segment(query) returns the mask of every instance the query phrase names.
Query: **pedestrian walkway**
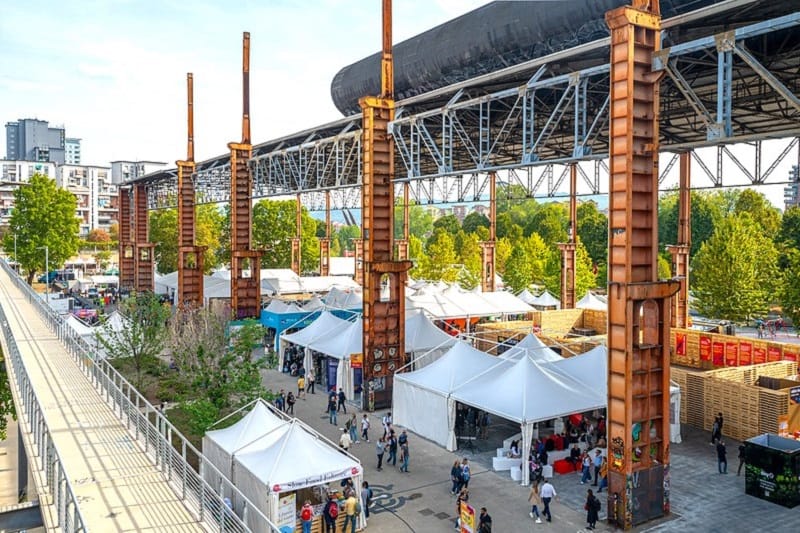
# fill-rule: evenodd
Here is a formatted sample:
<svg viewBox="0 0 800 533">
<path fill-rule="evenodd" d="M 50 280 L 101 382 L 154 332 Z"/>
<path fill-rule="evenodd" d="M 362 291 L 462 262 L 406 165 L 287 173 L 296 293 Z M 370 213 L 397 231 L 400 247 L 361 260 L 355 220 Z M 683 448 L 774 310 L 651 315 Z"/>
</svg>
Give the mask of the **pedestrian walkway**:
<svg viewBox="0 0 800 533">
<path fill-rule="evenodd" d="M 0 269 L 0 300 L 29 377 L 40 404 L 56 450 L 61 459 L 66 476 L 72 485 L 87 530 L 100 532 L 121 531 L 205 531 L 203 524 L 192 514 L 110 408 L 104 401 L 54 334 L 48 328 L 26 296 L 13 284 L 5 270 Z M 58 523 L 57 511 L 46 496 L 41 494 L 44 523 L 48 530 Z M 46 480 L 39 479 L 36 487 L 29 485 L 29 498 L 36 499 L 35 488 L 41 489 Z M 28 450 L 36 450 L 27 433 Z M 38 457 L 29 457 L 34 471 Z M 4 350 L 10 339 L 4 338 Z"/>
</svg>

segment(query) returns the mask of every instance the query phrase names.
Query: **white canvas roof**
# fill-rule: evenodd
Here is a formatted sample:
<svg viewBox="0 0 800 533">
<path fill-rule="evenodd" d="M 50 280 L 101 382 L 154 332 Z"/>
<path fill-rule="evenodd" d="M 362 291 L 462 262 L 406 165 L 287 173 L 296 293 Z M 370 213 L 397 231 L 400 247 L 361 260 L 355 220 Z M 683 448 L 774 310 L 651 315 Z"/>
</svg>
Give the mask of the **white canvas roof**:
<svg viewBox="0 0 800 533">
<path fill-rule="evenodd" d="M 525 356 L 528 356 L 537 361 L 542 362 L 550 362 L 564 360 L 561 356 L 544 343 L 535 335 L 530 333 L 518 343 L 505 352 L 498 356 L 502 358 L 515 360 Z"/>
<path fill-rule="evenodd" d="M 499 362 L 497 358 L 476 349 L 462 341 L 458 341 L 442 357 L 419 370 L 411 372 L 395 374 L 395 381 L 411 382 L 418 386 L 447 395 L 462 383 L 491 368 Z"/>
<path fill-rule="evenodd" d="M 405 322 L 405 352 L 423 351 L 441 347 L 449 347 L 457 342 L 456 338 L 446 333 L 439 328 L 422 312 L 410 313 Z"/>
<path fill-rule="evenodd" d="M 329 257 L 329 271 L 332 276 L 348 276 L 353 277 L 355 274 L 355 257 Z"/>
<path fill-rule="evenodd" d="M 241 485 L 245 494 L 253 493 L 245 488 L 255 482 L 268 491 L 277 493 L 299 489 L 348 477 L 353 477 L 362 472 L 361 464 L 351 456 L 347 455 L 307 429 L 295 419 L 288 425 L 286 430 L 268 447 L 248 453 L 240 453 L 234 456 L 234 474 L 237 484 Z"/>
<path fill-rule="evenodd" d="M 576 308 L 596 310 L 602 310 L 604 311 L 608 309 L 607 303 L 597 296 L 590 292 L 587 292 L 585 296 L 579 300 L 576 304 Z"/>
<path fill-rule="evenodd" d="M 502 314 L 517 314 L 528 313 L 534 311 L 532 307 L 517 297 L 510 293 L 503 291 L 497 291 L 493 292 L 486 292 L 475 295 L 485 300 Z"/>
<path fill-rule="evenodd" d="M 330 334 L 318 338 L 311 342 L 308 347 L 318 352 L 341 360 L 348 359 L 351 354 L 363 352 L 363 322 L 359 320 L 352 323 L 346 322 L 347 325 L 345 329 L 338 329 Z"/>
<path fill-rule="evenodd" d="M 230 298 L 230 280 L 212 276 L 204 276 L 204 285 L 203 290 L 205 299 L 218 298 Z"/>
<path fill-rule="evenodd" d="M 537 297 L 531 293 L 528 289 L 523 289 L 518 295 L 517 293 L 517 298 L 528 304 L 532 305 L 536 302 L 534 301 Z"/>
<path fill-rule="evenodd" d="M 550 292 L 546 290 L 541 294 L 533 299 L 535 300 L 529 302 L 531 305 L 541 307 L 553 307 L 560 308 L 560 300 L 554 297 Z"/>
<path fill-rule="evenodd" d="M 212 441 L 221 449 L 232 455 L 242 448 L 251 443 L 266 433 L 279 426 L 288 424 L 287 420 L 277 415 L 266 404 L 265 400 L 257 399 L 252 408 L 241 420 L 226 428 L 217 430 L 207 431 L 203 438 L 203 449 L 205 454 L 207 441 Z M 214 464 L 218 468 L 223 469 L 218 465 Z"/>
<path fill-rule="evenodd" d="M 605 345 L 600 345 L 582 354 L 567 358 L 562 358 L 552 363 L 552 366 L 564 372 L 576 380 L 582 382 L 586 386 L 596 390 L 604 395 L 607 395 L 607 380 L 608 358 L 607 349 Z"/>
<path fill-rule="evenodd" d="M 506 314 L 516 314 L 532 312 L 534 309 L 512 294 L 502 291 L 486 293 L 478 293 L 461 290 L 455 286 L 442 290 L 435 285 L 429 284 L 418 289 L 406 299 L 406 307 L 410 310 L 423 310 L 430 315 L 437 318 L 492 316 Z"/>
<path fill-rule="evenodd" d="M 170 273 L 162 275 L 156 275 L 154 281 L 155 294 L 168 294 L 172 290 L 178 290 L 178 272 L 175 271 Z"/>
<path fill-rule="evenodd" d="M 85 323 L 73 315 L 71 313 L 67 319 L 67 323 L 78 335 L 83 336 L 93 335 L 94 331 L 94 328 Z"/>
<path fill-rule="evenodd" d="M 303 346 L 310 346 L 315 340 L 334 335 L 339 331 L 343 330 L 351 325 L 351 323 L 335 316 L 329 312 L 323 311 L 316 320 L 306 327 L 294 333 L 281 335 L 281 339 Z"/>
<path fill-rule="evenodd" d="M 282 313 L 286 312 L 286 305 L 283 301 L 276 299 L 272 299 L 269 303 L 265 310 L 270 312 L 277 313 Z"/>
<path fill-rule="evenodd" d="M 307 302 L 302 306 L 303 310 L 311 312 L 319 310 L 324 308 L 325 304 L 318 296 L 314 296 L 312 299 Z"/>
</svg>

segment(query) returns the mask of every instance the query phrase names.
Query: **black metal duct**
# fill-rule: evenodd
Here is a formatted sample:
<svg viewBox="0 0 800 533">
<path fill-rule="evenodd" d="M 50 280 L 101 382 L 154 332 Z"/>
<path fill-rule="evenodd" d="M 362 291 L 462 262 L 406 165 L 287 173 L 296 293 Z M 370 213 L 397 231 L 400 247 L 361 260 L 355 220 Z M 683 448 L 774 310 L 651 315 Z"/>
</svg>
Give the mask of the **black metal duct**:
<svg viewBox="0 0 800 533">
<path fill-rule="evenodd" d="M 630 4 L 630 0 L 529 0 L 525 1 L 495 1 L 394 46 L 395 99 L 400 100 L 506 67 L 608 36 L 608 31 L 604 19 L 605 12 L 621 5 Z M 359 112 L 358 99 L 366 95 L 377 95 L 380 90 L 380 52 L 341 69 L 332 80 L 331 93 L 334 104 L 345 115 Z M 669 17 L 713 3 L 719 0 L 661 0 L 662 17 Z"/>
</svg>

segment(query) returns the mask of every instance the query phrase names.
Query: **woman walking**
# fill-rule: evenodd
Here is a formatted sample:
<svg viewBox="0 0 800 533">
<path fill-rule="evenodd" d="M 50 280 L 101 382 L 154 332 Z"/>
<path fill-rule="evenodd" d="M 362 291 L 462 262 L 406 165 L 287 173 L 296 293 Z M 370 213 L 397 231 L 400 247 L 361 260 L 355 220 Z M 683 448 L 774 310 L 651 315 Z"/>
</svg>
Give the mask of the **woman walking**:
<svg viewBox="0 0 800 533">
<path fill-rule="evenodd" d="M 535 518 L 535 523 L 542 523 L 540 516 L 539 508 L 542 504 L 541 496 L 539 494 L 539 486 L 538 481 L 534 481 L 531 488 L 529 495 L 528 500 L 531 505 L 531 511 L 528 515 L 532 518 L 536 517 Z"/>
<path fill-rule="evenodd" d="M 461 482 L 464 488 L 468 488 L 470 477 L 470 467 L 468 459 L 464 458 L 462 462 L 461 469 Z"/>
<path fill-rule="evenodd" d="M 384 437 L 380 437 L 376 445 L 376 453 L 378 461 L 377 466 L 377 470 L 380 471 L 382 470 L 382 464 L 386 446 L 385 447 L 385 442 Z"/>
<path fill-rule="evenodd" d="M 587 529 L 593 530 L 595 528 L 600 508 L 600 502 L 594 495 L 592 489 L 587 489 L 587 499 L 584 507 L 587 512 Z"/>
<path fill-rule="evenodd" d="M 460 492 L 462 484 L 461 481 L 461 468 L 459 460 L 455 460 L 452 467 L 450 472 L 452 484 L 451 495 L 455 495 Z"/>
</svg>

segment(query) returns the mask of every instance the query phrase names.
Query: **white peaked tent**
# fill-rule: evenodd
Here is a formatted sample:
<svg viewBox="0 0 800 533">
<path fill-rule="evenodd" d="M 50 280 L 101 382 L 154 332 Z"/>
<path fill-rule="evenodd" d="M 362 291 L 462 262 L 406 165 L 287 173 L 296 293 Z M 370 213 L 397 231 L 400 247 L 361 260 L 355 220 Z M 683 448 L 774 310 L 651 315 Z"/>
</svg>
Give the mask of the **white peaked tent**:
<svg viewBox="0 0 800 533">
<path fill-rule="evenodd" d="M 393 390 L 393 418 L 395 423 L 408 429 L 445 447 L 449 451 L 454 451 L 457 447 L 455 432 L 455 401 L 450 398 L 450 393 L 462 383 L 498 364 L 498 359 L 474 348 L 459 340 L 440 358 L 421 369 L 411 372 L 395 374 Z M 424 406 L 425 416 L 420 416 L 420 406 Z"/>
<path fill-rule="evenodd" d="M 605 407 L 607 400 L 606 393 L 588 387 L 556 368 L 559 363 L 540 363 L 526 356 L 509 365 L 509 361 L 505 361 L 477 375 L 454 390 L 451 395 L 453 400 L 475 407 L 506 419 L 518 422 L 521 426 L 522 438 L 521 448 L 527 451 L 531 446 L 534 423 L 572 414 Z M 522 484 L 527 485 L 529 481 L 529 470 L 523 467 Z"/>
<path fill-rule="evenodd" d="M 474 305 L 479 305 L 483 308 L 489 307 L 495 309 L 497 315 L 520 314 L 525 314 L 535 311 L 532 307 L 511 293 L 503 291 L 496 291 L 494 292 L 485 292 L 477 294 L 468 293 L 475 298 L 474 303 L 470 303 L 470 309 L 474 309 Z M 488 306 L 481 306 L 481 300 L 486 302 Z"/>
<path fill-rule="evenodd" d="M 682 441 L 681 432 L 680 411 L 682 391 L 676 382 L 670 381 L 670 442 L 675 443 L 681 443 Z"/>
<path fill-rule="evenodd" d="M 546 290 L 541 294 L 533 299 L 535 300 L 528 302 L 528 303 L 535 307 L 540 308 L 548 308 L 553 307 L 559 310 L 560 306 L 560 300 L 554 297 L 549 291 Z"/>
<path fill-rule="evenodd" d="M 420 363 L 423 366 L 438 358 L 443 352 L 451 347 L 457 342 L 456 338 L 446 333 L 436 326 L 422 311 L 408 314 L 405 323 L 405 352 L 412 354 L 412 359 L 418 354 L 426 352 Z"/>
<path fill-rule="evenodd" d="M 516 297 L 526 303 L 530 305 L 534 305 L 537 297 L 533 294 L 527 289 L 523 289 Z"/>
<path fill-rule="evenodd" d="M 278 518 L 280 494 L 316 485 L 329 483 L 346 478 L 353 478 L 354 486 L 359 488 L 363 479 L 363 470 L 359 461 L 295 418 L 290 424 L 272 431 L 273 435 L 267 435 L 268 445 L 256 450 L 245 448 L 233 456 L 233 469 L 236 485 L 250 501 L 255 503 L 268 518 L 274 521 Z M 358 520 L 357 529 L 361 529 L 366 525 L 363 511 Z"/>
<path fill-rule="evenodd" d="M 287 305 L 283 301 L 276 299 L 272 299 L 264 310 L 275 313 L 282 313 L 286 312 Z"/>
<path fill-rule="evenodd" d="M 576 380 L 593 389 L 605 395 L 607 394 L 607 380 L 608 358 L 607 348 L 603 345 L 600 345 L 584 353 L 568 358 L 561 358 L 552 365 Z"/>
<path fill-rule="evenodd" d="M 576 304 L 576 308 L 585 309 L 606 311 L 608 307 L 607 303 L 589 291 L 584 297 L 579 300 Z"/>
<path fill-rule="evenodd" d="M 93 327 L 85 323 L 73 315 L 71 313 L 68 317 L 66 322 L 72 329 L 76 334 L 82 337 L 93 336 L 95 331 Z"/>
<path fill-rule="evenodd" d="M 233 456 L 240 450 L 276 428 L 287 425 L 289 421 L 288 417 L 274 408 L 265 401 L 260 398 L 235 412 L 240 412 L 252 407 L 249 412 L 233 425 L 223 429 L 207 431 L 202 440 L 202 448 L 203 454 L 214 467 L 229 480 L 233 480 Z M 217 472 L 205 470 L 202 475 L 215 491 L 219 491 L 221 479 Z"/>
<path fill-rule="evenodd" d="M 354 391 L 353 372 L 350 366 L 350 355 L 363 353 L 363 322 L 359 320 L 353 323 L 347 322 L 346 329 L 337 330 L 330 335 L 318 338 L 309 344 L 308 348 L 315 351 L 339 360 L 336 371 L 336 386 L 342 388 L 348 398 L 354 398 Z"/>
<path fill-rule="evenodd" d="M 312 299 L 305 303 L 302 307 L 304 311 L 312 312 L 317 310 L 324 309 L 325 304 L 318 296 L 314 296 Z"/>
<path fill-rule="evenodd" d="M 316 320 L 304 328 L 294 333 L 288 334 L 281 334 L 279 342 L 279 369 L 283 368 L 286 342 L 290 342 L 305 347 L 304 367 L 308 369 L 312 368 L 311 363 L 311 357 L 309 346 L 316 340 L 335 335 L 351 325 L 351 323 L 335 316 L 331 312 L 323 311 Z"/>
<path fill-rule="evenodd" d="M 535 335 L 530 333 L 518 343 L 505 352 L 499 355 L 500 358 L 517 360 L 522 357 L 528 356 L 539 362 L 545 362 L 562 361 L 563 359 L 560 355 L 544 343 Z"/>
</svg>

